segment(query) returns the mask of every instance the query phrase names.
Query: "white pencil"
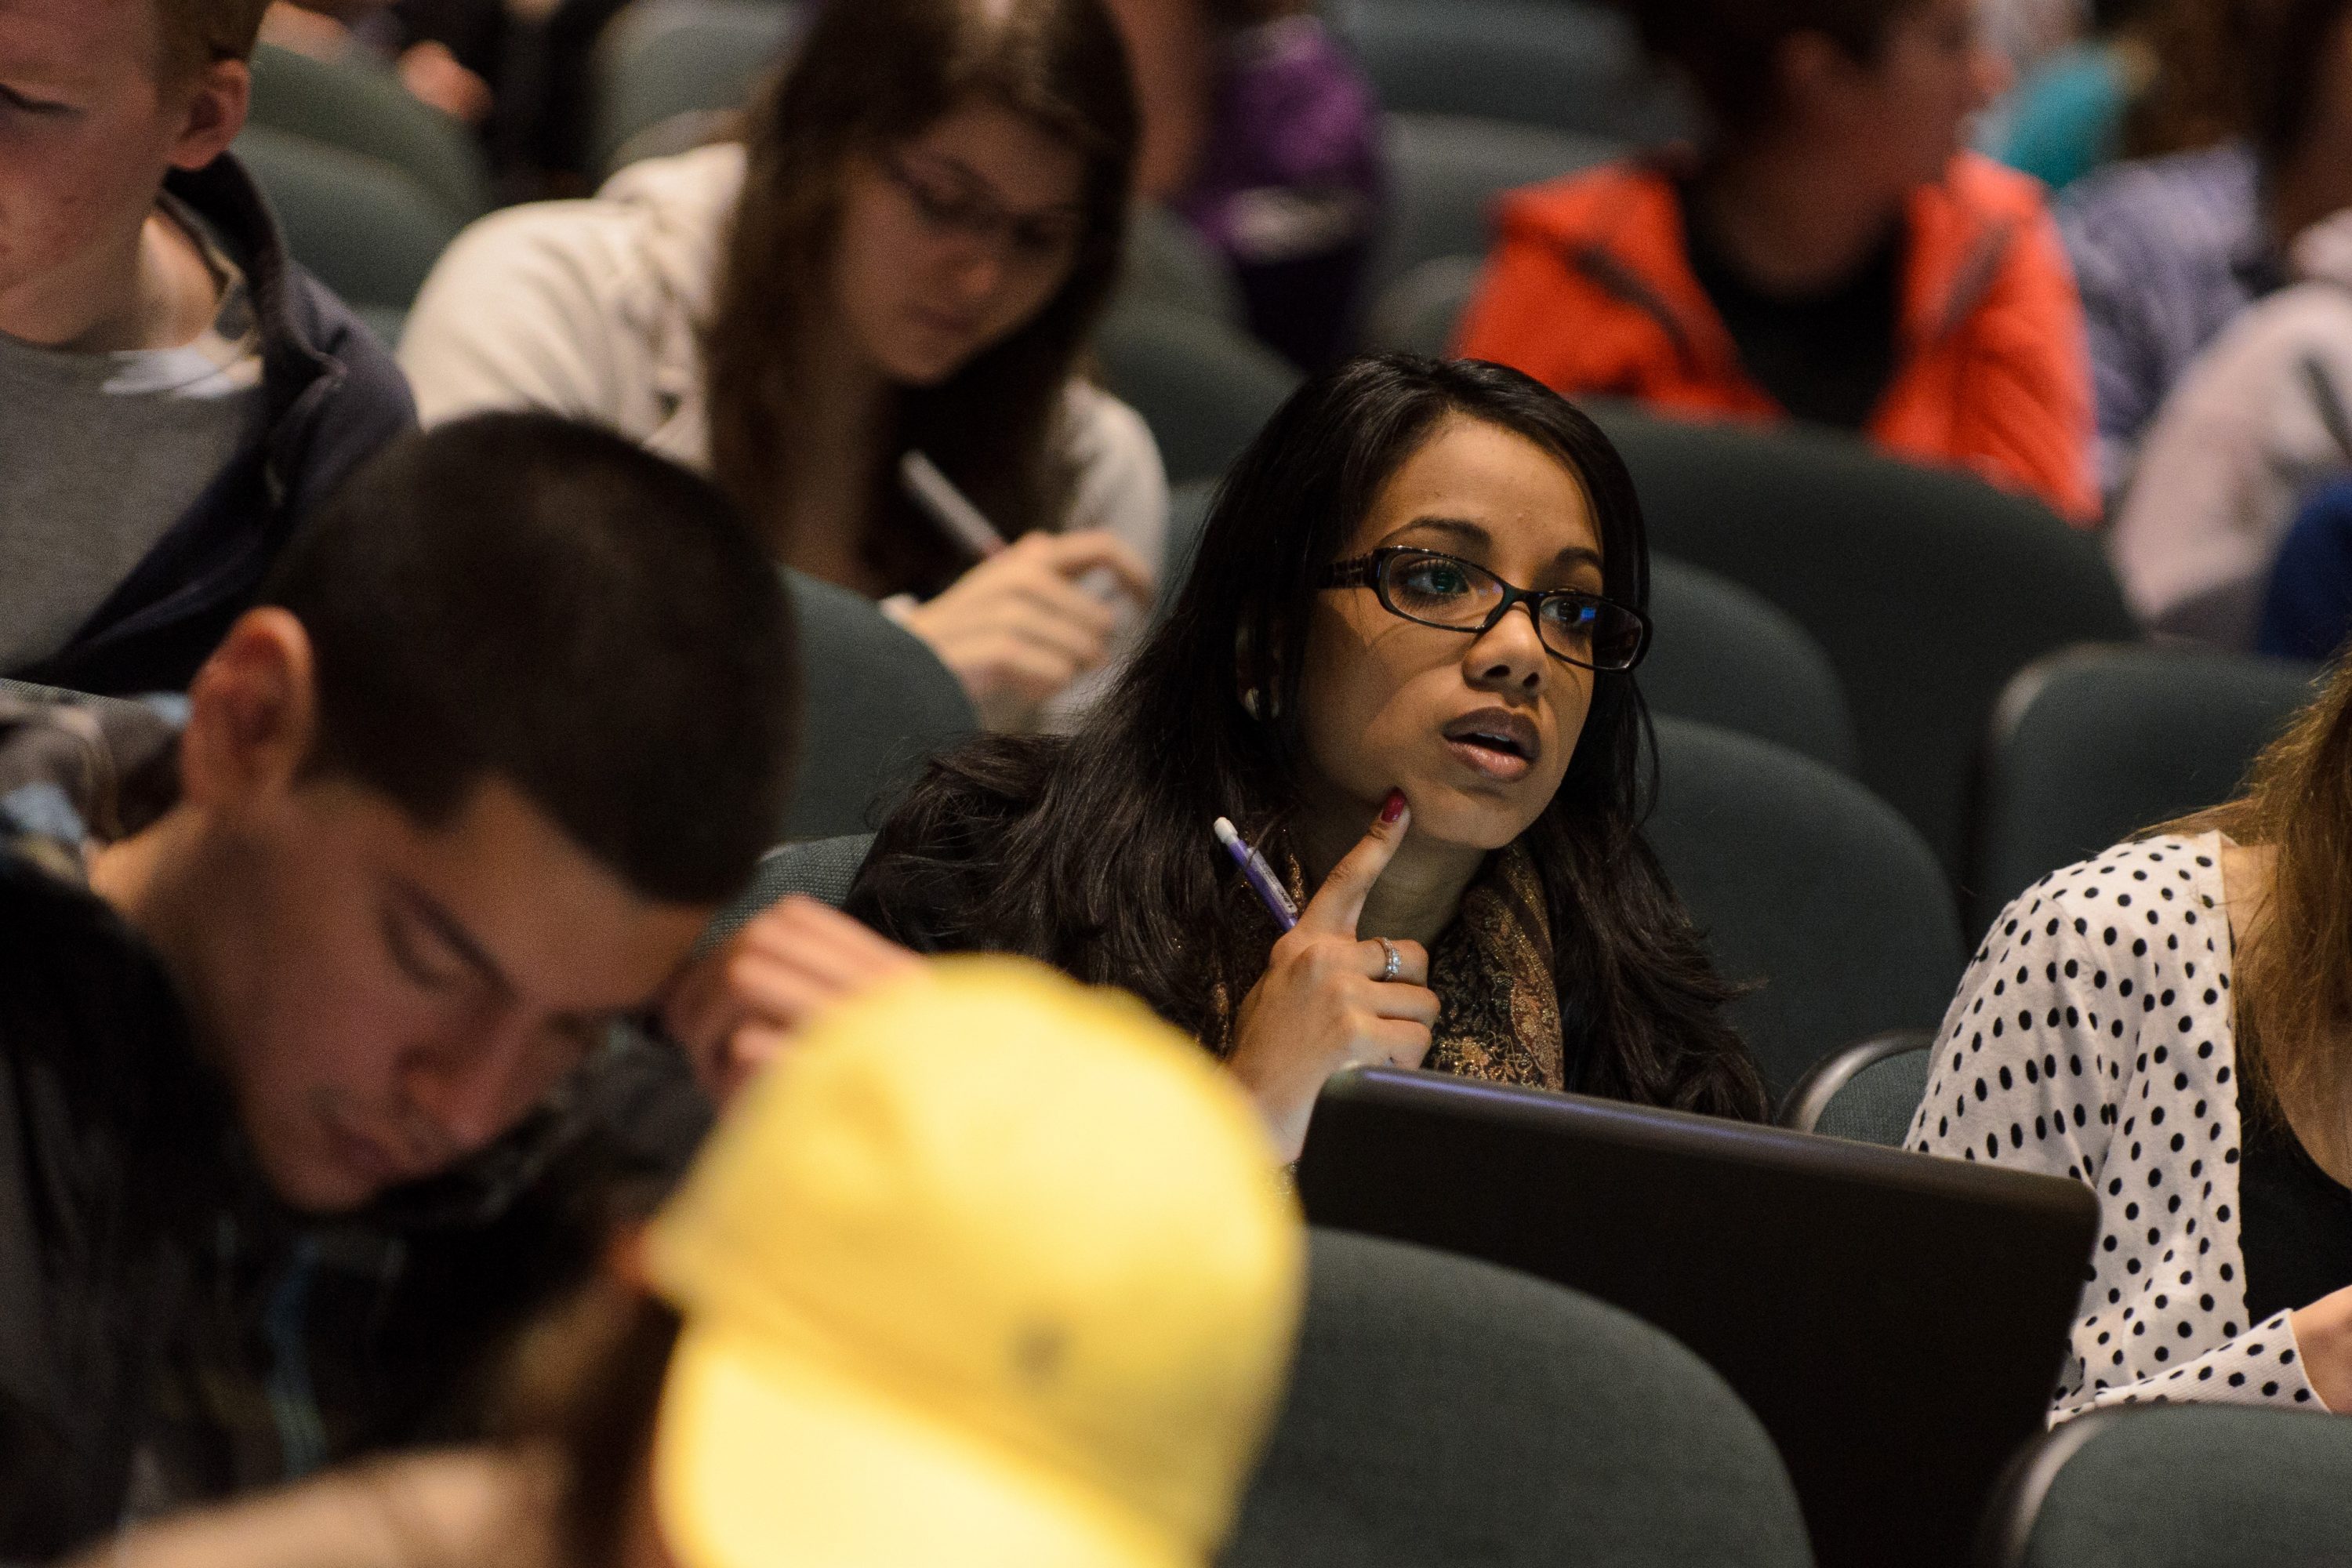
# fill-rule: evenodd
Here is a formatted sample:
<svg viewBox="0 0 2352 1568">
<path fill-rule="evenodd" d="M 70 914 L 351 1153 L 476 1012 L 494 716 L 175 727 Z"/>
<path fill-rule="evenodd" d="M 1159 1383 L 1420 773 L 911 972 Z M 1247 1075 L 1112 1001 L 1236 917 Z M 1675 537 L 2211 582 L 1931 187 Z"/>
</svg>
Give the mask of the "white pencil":
<svg viewBox="0 0 2352 1568">
<path fill-rule="evenodd" d="M 911 498 L 958 542 L 977 558 L 988 559 L 1008 548 L 1005 539 L 985 516 L 923 452 L 909 449 L 900 460 L 901 481 Z"/>
</svg>

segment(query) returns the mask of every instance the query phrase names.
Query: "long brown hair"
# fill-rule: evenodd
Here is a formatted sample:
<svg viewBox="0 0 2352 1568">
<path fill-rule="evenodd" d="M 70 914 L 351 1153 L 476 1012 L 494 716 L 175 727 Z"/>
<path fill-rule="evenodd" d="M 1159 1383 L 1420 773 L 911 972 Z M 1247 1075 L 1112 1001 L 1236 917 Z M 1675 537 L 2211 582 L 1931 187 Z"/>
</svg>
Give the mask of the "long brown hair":
<svg viewBox="0 0 2352 1568">
<path fill-rule="evenodd" d="M 835 0 L 820 9 L 794 58 L 755 104 L 748 126 L 749 166 L 704 346 L 713 473 L 755 523 L 773 527 L 799 462 L 797 410 L 813 395 L 796 358 L 827 298 L 845 164 L 854 154 L 881 155 L 966 103 L 985 102 L 1024 117 L 1082 156 L 1084 231 L 1068 278 L 1034 318 L 939 385 L 898 394 L 893 451 L 921 448 L 1011 537 L 1055 522 L 1073 479 L 1051 440 L 1066 387 L 1120 267 L 1139 123 L 1124 46 L 1100 0 Z M 892 587 L 921 591 L 942 585 L 961 568 L 960 557 L 878 472 L 860 553 Z"/>
<path fill-rule="evenodd" d="M 2326 1168 L 2341 1171 L 2352 1154 L 2352 660 L 2337 666 L 2323 692 L 2257 760 L 2249 787 L 2236 800 L 2167 826 L 2162 831 L 2191 835 L 2219 830 L 2242 847 L 2267 848 L 2273 856 L 2267 889 L 2240 927 L 2232 995 L 2240 1071 L 2256 1112 L 2305 1111 L 2294 1130 Z"/>
</svg>

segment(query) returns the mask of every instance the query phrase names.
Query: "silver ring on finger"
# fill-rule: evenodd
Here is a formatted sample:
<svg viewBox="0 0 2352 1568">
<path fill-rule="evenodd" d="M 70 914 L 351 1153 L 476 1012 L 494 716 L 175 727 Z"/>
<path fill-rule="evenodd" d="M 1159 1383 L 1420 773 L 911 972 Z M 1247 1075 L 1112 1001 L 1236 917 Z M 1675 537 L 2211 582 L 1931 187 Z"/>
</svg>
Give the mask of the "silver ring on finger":
<svg viewBox="0 0 2352 1568">
<path fill-rule="evenodd" d="M 1401 952 L 1392 942 L 1384 938 L 1376 938 L 1385 953 L 1384 966 L 1380 978 L 1384 983 L 1395 983 L 1401 976 L 1402 965 Z"/>
</svg>

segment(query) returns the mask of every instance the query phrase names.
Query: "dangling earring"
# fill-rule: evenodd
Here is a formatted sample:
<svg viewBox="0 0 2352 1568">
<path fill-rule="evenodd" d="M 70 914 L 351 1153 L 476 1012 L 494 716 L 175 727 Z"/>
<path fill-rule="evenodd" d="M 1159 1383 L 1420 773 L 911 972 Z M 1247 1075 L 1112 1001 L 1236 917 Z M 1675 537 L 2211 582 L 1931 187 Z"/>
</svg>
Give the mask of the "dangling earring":
<svg viewBox="0 0 2352 1568">
<path fill-rule="evenodd" d="M 1254 686 L 1243 690 L 1240 700 L 1246 713 L 1254 720 L 1262 719 L 1262 699 L 1260 689 Z"/>
</svg>

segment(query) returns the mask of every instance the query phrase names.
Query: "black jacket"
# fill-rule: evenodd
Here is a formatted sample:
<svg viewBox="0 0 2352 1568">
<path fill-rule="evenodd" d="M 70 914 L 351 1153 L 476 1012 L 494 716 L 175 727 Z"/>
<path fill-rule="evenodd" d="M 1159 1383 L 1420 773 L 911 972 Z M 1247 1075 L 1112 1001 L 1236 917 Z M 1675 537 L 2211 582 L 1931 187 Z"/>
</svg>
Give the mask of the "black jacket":
<svg viewBox="0 0 2352 1568">
<path fill-rule="evenodd" d="M 341 301 L 291 261 L 260 191 L 234 156 L 225 155 L 198 173 L 173 173 L 165 187 L 205 219 L 246 273 L 259 324 L 268 416 L 264 439 L 222 472 L 58 653 L 9 676 L 43 684 L 108 694 L 183 689 L 238 614 L 250 605 L 264 574 L 295 527 L 361 462 L 416 422 L 406 382 L 391 355 Z"/>
</svg>

